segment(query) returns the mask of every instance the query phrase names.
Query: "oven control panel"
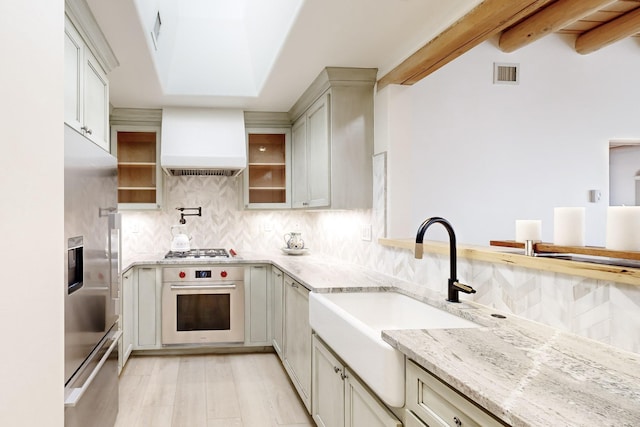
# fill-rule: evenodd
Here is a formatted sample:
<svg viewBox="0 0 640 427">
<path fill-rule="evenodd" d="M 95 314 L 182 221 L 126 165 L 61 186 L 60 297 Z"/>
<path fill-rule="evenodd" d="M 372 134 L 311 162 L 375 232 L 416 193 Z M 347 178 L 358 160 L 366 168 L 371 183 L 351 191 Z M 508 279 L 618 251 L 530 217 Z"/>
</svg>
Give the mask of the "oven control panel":
<svg viewBox="0 0 640 427">
<path fill-rule="evenodd" d="M 208 266 L 204 265 L 195 267 L 169 267 L 163 269 L 163 282 L 195 282 L 206 281 L 210 282 L 221 281 L 244 281 L 244 267 L 232 266 Z"/>
</svg>

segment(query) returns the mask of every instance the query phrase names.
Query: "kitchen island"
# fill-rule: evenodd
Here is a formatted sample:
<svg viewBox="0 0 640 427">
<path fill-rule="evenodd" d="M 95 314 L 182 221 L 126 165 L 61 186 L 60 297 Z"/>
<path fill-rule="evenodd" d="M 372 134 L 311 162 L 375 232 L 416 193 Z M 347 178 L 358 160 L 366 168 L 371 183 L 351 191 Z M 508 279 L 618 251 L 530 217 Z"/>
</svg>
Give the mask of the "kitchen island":
<svg viewBox="0 0 640 427">
<path fill-rule="evenodd" d="M 291 256 L 277 254 L 241 253 L 242 256 L 213 262 L 241 264 L 265 263 L 277 267 L 313 292 L 342 292 L 375 291 L 398 292 L 415 298 L 482 325 L 474 329 L 382 331 L 382 339 L 461 394 L 506 424 L 517 426 L 580 426 L 587 425 L 640 426 L 640 355 L 622 350 L 508 314 L 471 302 L 456 304 L 447 303 L 442 296 L 419 285 L 317 255 Z M 163 260 L 160 255 L 149 255 L 130 260 L 127 268 L 137 266 L 212 263 L 198 260 Z M 491 314 L 502 314 L 505 318 L 496 318 Z"/>
</svg>

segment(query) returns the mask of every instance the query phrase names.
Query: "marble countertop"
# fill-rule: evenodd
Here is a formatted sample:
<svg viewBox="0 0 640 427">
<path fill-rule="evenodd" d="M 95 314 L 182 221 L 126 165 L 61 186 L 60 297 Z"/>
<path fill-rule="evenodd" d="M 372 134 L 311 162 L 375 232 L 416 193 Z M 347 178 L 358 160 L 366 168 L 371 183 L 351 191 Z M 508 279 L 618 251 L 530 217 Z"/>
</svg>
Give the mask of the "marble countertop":
<svg viewBox="0 0 640 427">
<path fill-rule="evenodd" d="M 382 331 L 383 340 L 509 425 L 518 426 L 640 426 L 640 355 L 617 349 L 608 345 L 504 313 L 505 320 L 492 317 L 496 310 L 471 302 L 452 304 L 445 301 L 445 297 L 418 285 L 328 258 L 314 255 L 290 256 L 277 253 L 241 253 L 242 256 L 219 261 L 164 260 L 160 254 L 144 255 L 125 261 L 126 269 L 138 265 L 173 265 L 227 263 L 271 263 L 314 292 L 355 292 L 365 290 L 398 291 L 480 324 L 481 328 L 440 330 L 404 330 Z"/>
</svg>

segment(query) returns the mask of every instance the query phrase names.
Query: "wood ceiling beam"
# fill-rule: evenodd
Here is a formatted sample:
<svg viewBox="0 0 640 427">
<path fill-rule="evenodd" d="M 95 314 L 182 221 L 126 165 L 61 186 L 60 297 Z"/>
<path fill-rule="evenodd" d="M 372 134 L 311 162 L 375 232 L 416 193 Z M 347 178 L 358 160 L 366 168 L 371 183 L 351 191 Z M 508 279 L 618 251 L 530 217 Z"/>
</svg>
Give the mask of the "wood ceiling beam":
<svg viewBox="0 0 640 427">
<path fill-rule="evenodd" d="M 512 52 L 549 34 L 559 30 L 586 16 L 591 14 L 608 5 L 616 2 L 617 0 L 559 0 L 540 10 L 523 21 L 503 32 L 499 40 L 499 46 L 502 51 L 507 52 Z"/>
<path fill-rule="evenodd" d="M 390 84 L 401 84 L 410 85 L 415 83 L 504 29 L 534 12 L 553 0 L 485 0 L 466 15 L 421 48 L 379 80 L 378 85 L 378 91 Z"/>
<path fill-rule="evenodd" d="M 578 53 L 583 54 L 588 54 L 608 45 L 640 32 L 640 8 L 637 8 L 613 20 L 599 26 L 578 36 L 575 43 L 575 48 Z"/>
</svg>

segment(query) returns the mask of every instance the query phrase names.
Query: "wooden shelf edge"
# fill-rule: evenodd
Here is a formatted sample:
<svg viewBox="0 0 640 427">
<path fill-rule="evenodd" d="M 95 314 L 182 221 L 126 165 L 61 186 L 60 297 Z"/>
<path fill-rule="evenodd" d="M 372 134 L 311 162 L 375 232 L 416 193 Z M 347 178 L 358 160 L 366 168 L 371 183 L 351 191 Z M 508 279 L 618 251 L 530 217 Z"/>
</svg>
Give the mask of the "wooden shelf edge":
<svg viewBox="0 0 640 427">
<path fill-rule="evenodd" d="M 622 251 L 607 249 L 602 247 L 588 246 L 563 246 L 550 243 L 539 242 L 534 244 L 534 252 L 539 253 L 555 253 L 572 254 L 594 256 L 640 261 L 640 252 L 634 251 Z M 524 243 L 517 242 L 510 240 L 503 241 L 499 240 L 490 240 L 490 246 L 497 246 L 524 249 Z"/>
<path fill-rule="evenodd" d="M 120 166 L 144 166 L 155 167 L 157 163 L 153 162 L 118 162 L 117 165 Z"/>
<path fill-rule="evenodd" d="M 525 268 L 564 274 L 631 285 L 640 286 L 640 268 L 634 268 L 599 264 L 543 257 L 526 256 L 518 250 L 510 247 L 503 248 L 467 245 L 457 244 L 457 251 L 458 257 L 480 261 L 510 265 Z M 378 243 L 382 246 L 400 249 L 407 249 L 414 253 L 415 239 L 401 239 L 379 238 Z M 449 255 L 449 248 L 448 243 L 442 242 L 429 241 L 424 243 L 423 248 L 425 253 L 433 253 L 443 255 Z"/>
<path fill-rule="evenodd" d="M 286 190 L 286 187 L 282 186 L 284 187 L 249 187 L 249 190 L 275 190 L 282 191 Z"/>
<path fill-rule="evenodd" d="M 118 190 L 129 191 L 134 191 L 143 190 L 147 191 L 152 190 L 157 190 L 157 188 L 155 187 L 118 187 Z"/>
<path fill-rule="evenodd" d="M 252 163 L 248 163 L 249 168 L 250 167 L 252 166 L 265 167 L 273 167 L 275 166 L 282 167 L 286 166 L 286 163 L 282 162 L 272 163 L 266 163 L 250 162 Z"/>
</svg>

